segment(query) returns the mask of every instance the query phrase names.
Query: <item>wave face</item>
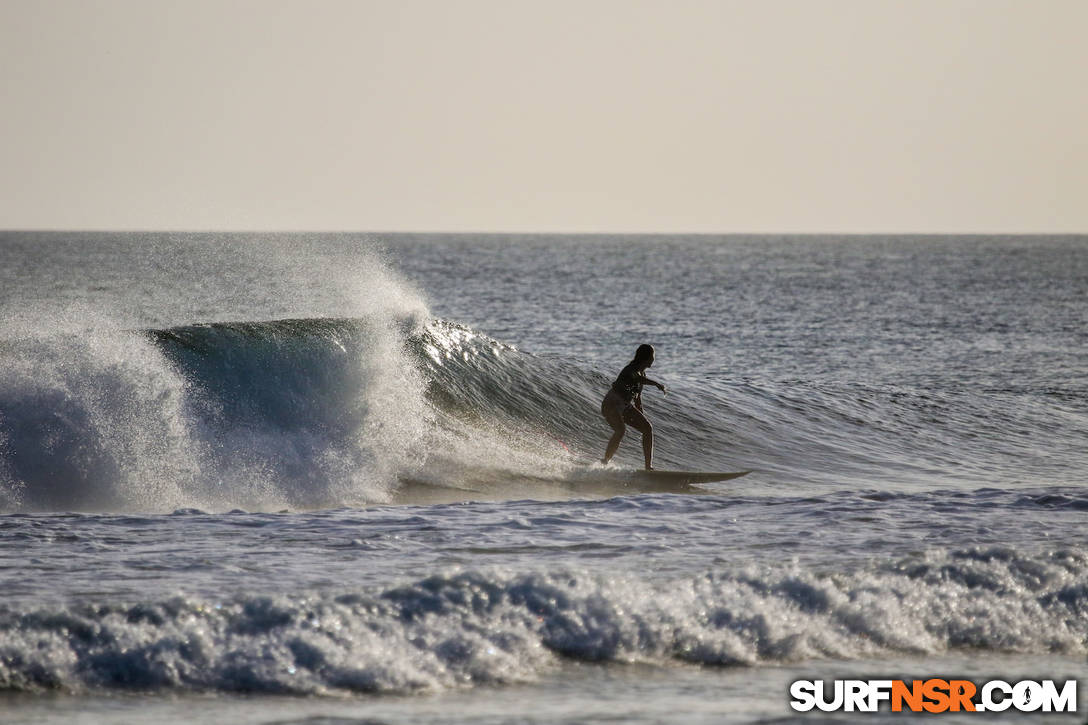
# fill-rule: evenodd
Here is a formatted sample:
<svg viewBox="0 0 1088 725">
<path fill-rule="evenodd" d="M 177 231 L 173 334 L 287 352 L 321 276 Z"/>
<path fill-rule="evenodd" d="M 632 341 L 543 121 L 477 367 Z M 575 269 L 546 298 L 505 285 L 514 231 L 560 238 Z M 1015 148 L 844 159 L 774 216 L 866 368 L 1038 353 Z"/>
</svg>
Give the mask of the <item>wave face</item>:
<svg viewBox="0 0 1088 725">
<path fill-rule="evenodd" d="M 571 494 L 554 485 L 599 460 L 610 431 L 599 415 L 600 400 L 636 339 L 660 340 L 659 367 L 671 395 L 646 392 L 659 468 L 756 471 L 744 488 L 916 490 L 937 487 L 1080 485 L 1087 461 L 1088 391 L 1083 384 L 1083 326 L 1077 324 L 1087 266 L 1075 239 L 1036 243 L 948 241 L 906 255 L 893 241 L 667 241 L 548 239 L 534 242 L 422 240 L 405 247 L 402 263 L 423 277 L 453 318 L 475 320 L 516 337 L 504 342 L 432 313 L 419 294 L 373 253 L 349 239 L 97 239 L 94 254 L 74 240 L 0 246 L 9 261 L 30 260 L 37 274 L 5 276 L 9 300 L 0 323 L 0 510 L 303 509 L 422 499 L 422 490 L 445 489 L 444 497 L 541 498 Z M 637 262 L 662 292 L 638 327 L 630 326 L 628 264 Z M 634 434 L 620 448 L 619 466 L 642 465 Z M 51 299 L 71 301 L 76 312 L 59 325 Z M 538 356 L 511 346 L 525 340 L 553 353 Z M 177 320 L 216 319 L 220 314 L 237 320 L 178 325 Z M 530 284 L 508 271 L 536 269 Z M 728 370 L 755 371 L 752 378 L 728 377 Z M 969 282 L 973 298 L 955 292 Z"/>
<path fill-rule="evenodd" d="M 474 571 L 436 575 L 369 593 L 344 592 L 297 596 L 248 596 L 225 600 L 177 597 L 150 603 L 0 610 L 0 690 L 93 689 L 178 690 L 305 694 L 408 691 L 530 680 L 560 659 L 600 662 L 684 662 L 705 665 L 750 666 L 825 658 L 849 659 L 891 655 L 936 655 L 958 650 L 981 652 L 1045 652 L 1079 656 L 1088 651 L 1088 556 L 1082 551 L 1067 550 L 1032 556 L 997 548 L 950 551 L 827 576 L 796 567 L 758 567 L 667 581 L 649 581 L 632 574 L 607 576 L 576 570 L 524 573 Z"/>
<path fill-rule="evenodd" d="M 588 393 L 564 385 L 565 372 L 456 324 L 392 316 L 378 319 L 317 319 L 205 324 L 141 332 L 7 342 L 8 364 L 0 391 L 0 436 L 4 443 L 5 496 L 8 507 L 32 509 L 159 510 L 188 507 L 211 508 L 330 507 L 388 500 L 402 475 L 443 484 L 465 472 L 523 470 L 534 475 L 554 471 L 570 453 L 558 436 L 570 434 L 573 426 L 558 425 L 564 406 L 578 405 Z"/>
<path fill-rule="evenodd" d="M 597 460 L 609 432 L 598 416 L 599 400 L 611 377 L 591 367 L 558 358 L 534 356 L 456 323 L 409 314 L 353 319 L 311 319 L 204 324 L 136 332 L 101 332 L 5 342 L 0 398 L 4 508 L 31 510 L 123 510 L 319 508 L 396 500 L 404 481 L 501 495 L 549 495 L 548 487 L 515 488 L 514 482 L 562 481 L 576 467 Z M 657 431 L 658 467 L 720 470 L 759 469 L 763 483 L 897 487 L 1022 481 L 1067 484 L 1082 432 L 1069 417 L 1058 431 L 1053 408 L 1024 407 L 1024 396 L 907 390 L 891 386 L 737 382 L 727 385 L 680 378 L 669 397 L 646 397 Z M 1039 456 L 1034 435 L 1008 432 L 1009 422 L 1047 433 L 1054 445 L 1047 457 Z M 627 441 L 618 460 L 632 467 L 639 465 L 637 441 Z"/>
</svg>

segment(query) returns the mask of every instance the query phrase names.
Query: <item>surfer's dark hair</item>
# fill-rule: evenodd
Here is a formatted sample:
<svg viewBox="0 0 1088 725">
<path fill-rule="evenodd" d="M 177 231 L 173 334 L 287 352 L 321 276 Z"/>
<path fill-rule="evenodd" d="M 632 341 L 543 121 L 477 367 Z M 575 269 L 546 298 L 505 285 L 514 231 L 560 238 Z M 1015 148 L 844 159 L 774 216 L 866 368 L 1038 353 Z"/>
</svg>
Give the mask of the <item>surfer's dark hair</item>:
<svg viewBox="0 0 1088 725">
<path fill-rule="evenodd" d="M 647 359 L 653 355 L 655 351 L 652 345 L 648 344 L 643 344 L 638 347 L 633 360 L 635 362 L 640 362 Z"/>
</svg>

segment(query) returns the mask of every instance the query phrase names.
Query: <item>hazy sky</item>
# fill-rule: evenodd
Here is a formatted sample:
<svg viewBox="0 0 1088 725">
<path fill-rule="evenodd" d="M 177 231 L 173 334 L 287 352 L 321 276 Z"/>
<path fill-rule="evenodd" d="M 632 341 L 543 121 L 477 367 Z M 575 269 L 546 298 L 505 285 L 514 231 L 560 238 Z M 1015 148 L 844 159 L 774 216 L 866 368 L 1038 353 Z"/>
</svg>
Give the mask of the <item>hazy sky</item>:
<svg viewBox="0 0 1088 725">
<path fill-rule="evenodd" d="M 0 0 L 0 228 L 759 232 L 1088 232 L 1088 0 L 770 0 L 699 2 L 676 0 L 283 1 L 275 0 Z"/>
</svg>

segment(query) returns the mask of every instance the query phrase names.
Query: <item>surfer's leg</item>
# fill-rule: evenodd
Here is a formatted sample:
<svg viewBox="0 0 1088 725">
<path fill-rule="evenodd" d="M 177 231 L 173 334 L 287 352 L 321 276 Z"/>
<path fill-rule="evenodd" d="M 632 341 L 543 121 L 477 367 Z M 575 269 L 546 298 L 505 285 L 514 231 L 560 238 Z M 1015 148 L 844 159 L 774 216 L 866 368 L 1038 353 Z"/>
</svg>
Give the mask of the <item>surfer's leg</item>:
<svg viewBox="0 0 1088 725">
<path fill-rule="evenodd" d="M 642 441 L 645 465 L 646 470 L 652 470 L 653 450 L 654 443 L 652 426 L 648 419 L 636 408 L 632 406 L 626 409 L 624 416 L 624 420 L 633 427 L 642 433 Z"/>
<path fill-rule="evenodd" d="M 616 452 L 625 433 L 623 429 L 615 431 L 608 443 L 602 463 L 607 465 Z"/>
<path fill-rule="evenodd" d="M 609 405 L 607 401 L 602 406 L 602 414 L 614 431 L 612 436 L 607 445 L 605 455 L 602 462 L 607 465 L 616 452 L 625 433 L 625 426 L 622 413 L 616 407 Z"/>
</svg>

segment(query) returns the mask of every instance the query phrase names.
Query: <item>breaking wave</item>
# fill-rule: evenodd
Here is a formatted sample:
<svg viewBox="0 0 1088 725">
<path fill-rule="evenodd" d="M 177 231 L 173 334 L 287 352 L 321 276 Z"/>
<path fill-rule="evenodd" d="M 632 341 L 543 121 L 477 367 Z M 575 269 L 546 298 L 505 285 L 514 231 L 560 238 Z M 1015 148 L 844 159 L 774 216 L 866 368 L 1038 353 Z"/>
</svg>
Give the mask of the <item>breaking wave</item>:
<svg viewBox="0 0 1088 725">
<path fill-rule="evenodd" d="M 557 357 L 532 355 L 458 323 L 431 318 L 419 306 L 389 307 L 366 317 L 211 323 L 140 331 L 89 331 L 0 340 L 0 510 L 40 510 L 307 509 L 418 499 L 427 487 L 443 489 L 443 501 L 487 493 L 492 497 L 553 495 L 534 483 L 560 480 L 597 460 L 610 431 L 599 418 L 599 400 L 613 373 Z M 1082 443 L 1088 433 L 1087 399 L 1040 402 L 1036 393 L 931 391 L 798 381 L 763 382 L 681 378 L 670 381 L 671 395 L 647 399 L 656 428 L 658 467 L 715 470 L 758 469 L 761 483 L 887 489 L 956 485 L 1077 484 Z M 638 445 L 627 443 L 617 459 L 621 465 L 639 466 Z"/>
<path fill-rule="evenodd" d="M 561 659 L 597 662 L 682 662 L 702 665 L 747 666 L 825 658 L 849 659 L 891 654 L 930 655 L 959 650 L 1008 653 L 1041 652 L 1081 655 L 1088 651 L 1088 558 L 1083 551 L 1068 550 L 1032 555 L 992 548 L 955 550 L 895 560 L 879 567 L 819 574 L 796 567 L 755 567 L 664 582 L 570 570 L 530 573 L 455 571 L 375 591 L 244 597 L 222 601 L 182 597 L 138 604 L 88 604 L 24 610 L 0 608 L 0 691 L 81 690 L 90 688 L 311 694 L 412 691 L 530 680 Z"/>
</svg>

